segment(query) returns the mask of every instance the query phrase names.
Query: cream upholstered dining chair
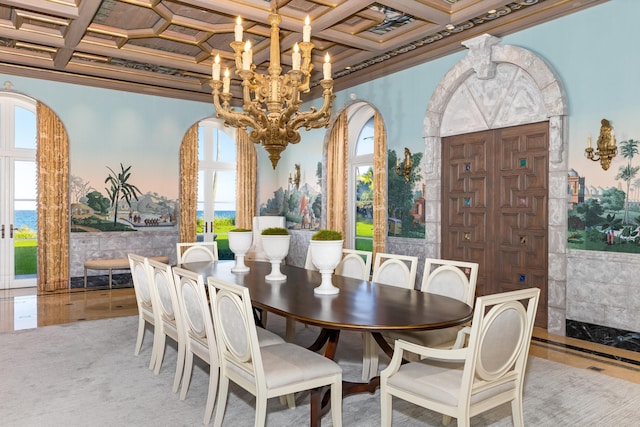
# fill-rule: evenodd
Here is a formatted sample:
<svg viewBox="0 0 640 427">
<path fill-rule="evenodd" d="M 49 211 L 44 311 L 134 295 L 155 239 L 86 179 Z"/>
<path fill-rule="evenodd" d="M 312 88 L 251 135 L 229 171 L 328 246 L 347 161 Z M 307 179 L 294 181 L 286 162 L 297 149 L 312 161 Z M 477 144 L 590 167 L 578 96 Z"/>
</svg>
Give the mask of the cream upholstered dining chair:
<svg viewBox="0 0 640 427">
<path fill-rule="evenodd" d="M 166 347 L 166 337 L 172 338 L 177 344 L 178 353 L 172 389 L 174 393 L 178 391 L 184 367 L 186 342 L 184 329 L 173 272 L 170 265 L 150 259 L 148 261 L 153 290 L 156 319 L 154 331 L 154 342 L 156 346 L 156 359 L 154 373 L 158 374 L 162 365 Z"/>
<path fill-rule="evenodd" d="M 371 273 L 372 253 L 368 251 L 349 249 L 342 249 L 343 256 L 340 262 L 334 270 L 335 274 L 348 277 L 364 280 L 368 280 Z M 311 246 L 309 246 L 307 252 L 305 263 L 305 269 L 313 271 L 318 271 L 312 261 L 311 254 Z"/>
<path fill-rule="evenodd" d="M 175 266 L 172 270 L 177 291 L 178 301 L 183 321 L 185 344 L 185 361 L 180 394 L 180 400 L 185 400 L 190 383 L 193 369 L 194 355 L 209 365 L 209 385 L 204 417 L 204 423 L 208 424 L 212 416 L 218 384 L 219 370 L 218 352 L 208 300 L 202 275 Z"/>
<path fill-rule="evenodd" d="M 218 339 L 220 364 L 220 384 L 214 426 L 222 426 L 228 396 L 229 380 L 256 396 L 256 407 L 255 426 L 264 426 L 266 421 L 267 399 L 274 397 L 280 397 L 302 391 L 329 385 L 331 389 L 331 403 L 332 421 L 334 426 L 342 426 L 342 370 L 337 363 L 321 355 L 294 344 L 283 343 L 266 346 L 259 346 L 257 328 L 254 321 L 249 292 L 248 288 L 228 283 L 209 277 L 208 282 L 212 316 Z"/>
<path fill-rule="evenodd" d="M 195 262 L 215 261 L 218 260 L 218 249 L 217 242 L 213 241 L 214 242 L 200 242 L 178 243 L 176 244 L 177 254 L 177 264 L 179 265 L 184 263 Z"/>
<path fill-rule="evenodd" d="M 146 257 L 134 254 L 128 254 L 128 256 L 138 311 L 139 320 L 137 338 L 134 353 L 137 356 L 140 352 L 144 338 L 147 323 L 155 327 L 156 321 L 156 317 L 154 312 L 155 308 L 153 304 L 152 287 L 150 283 L 151 279 L 148 264 L 148 260 Z M 157 346 L 155 340 L 155 329 L 154 331 L 154 339 L 149 369 L 153 370 L 155 366 Z"/>
<path fill-rule="evenodd" d="M 253 216 L 253 242 L 251 247 L 245 256 L 245 260 L 256 261 L 269 261 L 264 252 L 262 242 L 261 232 L 265 229 L 275 227 L 286 228 L 286 221 L 284 216 Z"/>
<path fill-rule="evenodd" d="M 457 426 L 469 426 L 471 417 L 510 401 L 514 426 L 523 426 L 523 385 L 528 354 L 540 292 L 537 287 L 479 297 L 476 302 L 469 338 L 468 346 L 458 349 L 434 349 L 399 340 L 395 344 L 394 355 L 389 365 L 381 374 L 381 426 L 390 426 L 392 421 L 392 395 L 444 415 L 446 425 L 453 418 L 457 419 Z M 402 364 L 404 351 L 418 354 L 423 358 L 416 362 Z"/>
<path fill-rule="evenodd" d="M 377 253 L 374 261 L 372 281 L 376 283 L 400 287 L 408 289 L 414 289 L 417 271 L 418 257 L 385 253 Z M 371 333 L 363 332 L 363 364 L 362 377 L 363 381 L 367 381 L 377 375 L 378 367 L 378 347 Z"/>
<path fill-rule="evenodd" d="M 179 267 L 173 267 L 174 281 L 177 289 L 178 301 L 183 322 L 185 342 L 185 361 L 180 394 L 180 399 L 184 400 L 187 394 L 193 370 L 193 359 L 195 355 L 210 366 L 210 373 L 208 394 L 204 418 L 205 425 L 210 421 L 212 414 L 218 385 L 219 369 L 218 352 L 208 300 L 202 275 Z M 285 342 L 282 338 L 271 332 L 261 328 L 260 345 L 268 345 Z M 290 404 L 292 399 L 288 399 Z"/>
<path fill-rule="evenodd" d="M 352 249 L 343 249 L 343 257 L 335 270 L 335 274 L 367 281 L 370 277 L 372 260 L 372 252 Z"/>
<path fill-rule="evenodd" d="M 479 266 L 478 263 L 450 260 L 426 258 L 425 263 L 421 291 L 442 295 L 457 299 L 472 307 L 475 300 L 475 292 Z M 391 332 L 384 336 L 393 340 L 401 339 L 432 348 L 461 348 L 469 330 L 469 326 L 457 326 L 455 327 L 423 331 Z"/>
<path fill-rule="evenodd" d="M 411 289 L 415 289 L 415 282 L 417 271 L 418 257 L 413 256 L 384 253 L 376 253 L 373 269 L 373 276 L 372 280 L 377 283 L 389 285 Z"/>
</svg>

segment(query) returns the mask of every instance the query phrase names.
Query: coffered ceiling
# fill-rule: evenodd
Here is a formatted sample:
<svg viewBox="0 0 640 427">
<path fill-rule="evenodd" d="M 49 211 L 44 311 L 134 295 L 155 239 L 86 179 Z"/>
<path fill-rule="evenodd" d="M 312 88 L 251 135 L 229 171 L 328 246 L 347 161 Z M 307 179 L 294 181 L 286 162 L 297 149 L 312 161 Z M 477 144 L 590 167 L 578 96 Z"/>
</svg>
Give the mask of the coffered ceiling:
<svg viewBox="0 0 640 427">
<path fill-rule="evenodd" d="M 486 32 L 499 37 L 601 3 L 607 0 L 377 0 L 189 0 L 0 0 L 0 73 L 12 74 L 178 98 L 206 101 L 211 99 L 209 82 L 213 55 L 220 54 L 223 67 L 233 68 L 233 53 L 229 45 L 234 39 L 234 26 L 237 15 L 243 18 L 244 38 L 252 41 L 254 64 L 265 71 L 269 61 L 269 13 L 274 6 L 282 17 L 280 35 L 282 64 L 285 72 L 289 69 L 293 44 L 301 40 L 303 22 L 306 16 L 311 18 L 314 71 L 311 84 L 320 80 L 324 54 L 329 53 L 333 67 L 334 90 L 340 90 L 461 50 L 460 42 Z"/>
</svg>

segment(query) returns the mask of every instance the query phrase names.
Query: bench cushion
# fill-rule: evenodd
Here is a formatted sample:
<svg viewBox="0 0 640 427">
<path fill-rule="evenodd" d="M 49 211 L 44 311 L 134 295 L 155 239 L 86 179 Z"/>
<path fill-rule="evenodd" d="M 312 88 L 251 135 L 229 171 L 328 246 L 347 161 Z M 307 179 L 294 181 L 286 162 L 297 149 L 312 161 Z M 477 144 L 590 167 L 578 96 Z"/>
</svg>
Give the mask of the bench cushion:
<svg viewBox="0 0 640 427">
<path fill-rule="evenodd" d="M 112 269 L 116 270 L 121 269 L 129 269 L 130 267 L 128 258 L 122 258 L 120 259 L 105 259 L 89 260 L 85 261 L 84 266 L 86 269 L 103 270 Z M 169 258 L 165 256 L 160 256 L 156 257 L 149 257 L 149 258 L 160 262 L 169 263 Z"/>
</svg>

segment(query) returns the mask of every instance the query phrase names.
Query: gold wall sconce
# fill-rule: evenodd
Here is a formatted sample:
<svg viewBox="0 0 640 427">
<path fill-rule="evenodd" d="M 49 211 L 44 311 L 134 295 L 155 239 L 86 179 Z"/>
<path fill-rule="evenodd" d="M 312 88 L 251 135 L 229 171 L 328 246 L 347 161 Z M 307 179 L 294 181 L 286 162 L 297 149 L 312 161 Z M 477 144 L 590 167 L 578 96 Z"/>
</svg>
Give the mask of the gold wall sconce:
<svg viewBox="0 0 640 427">
<path fill-rule="evenodd" d="M 408 183 L 410 179 L 412 170 L 412 155 L 409 149 L 405 146 L 404 151 L 405 158 L 402 164 L 397 157 L 396 162 L 395 171 L 399 176 L 403 176 L 406 183 Z"/>
<path fill-rule="evenodd" d="M 613 131 L 612 127 L 607 119 L 602 119 L 599 137 L 598 136 L 596 151 L 592 147 L 591 135 L 588 138 L 588 145 L 585 151 L 585 156 L 592 161 L 600 161 L 603 170 L 608 170 L 612 159 L 617 155 L 617 149 L 614 131 Z"/>
</svg>

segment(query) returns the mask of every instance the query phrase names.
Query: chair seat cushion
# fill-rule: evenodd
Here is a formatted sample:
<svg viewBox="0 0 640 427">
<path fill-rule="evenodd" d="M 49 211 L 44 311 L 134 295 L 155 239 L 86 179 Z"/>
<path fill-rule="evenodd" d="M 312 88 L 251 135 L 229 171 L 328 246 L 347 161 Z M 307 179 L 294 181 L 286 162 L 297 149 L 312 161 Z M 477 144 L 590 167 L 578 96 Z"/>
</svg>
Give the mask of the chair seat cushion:
<svg viewBox="0 0 640 427">
<path fill-rule="evenodd" d="M 389 378 L 388 385 L 394 388 L 401 389 L 421 397 L 450 406 L 457 406 L 460 393 L 460 387 L 462 380 L 463 364 L 440 362 L 426 359 L 416 362 L 408 363 L 401 366 L 400 370 Z M 515 389 L 515 382 L 508 382 L 478 393 L 474 393 L 471 398 L 471 405 L 480 400 L 485 400 L 506 391 Z"/>
<path fill-rule="evenodd" d="M 447 328 L 425 331 L 390 332 L 384 336 L 393 340 L 400 339 L 418 344 L 424 346 L 432 348 L 450 348 L 454 343 L 457 337 L 457 334 L 461 327 L 450 327 L 452 328 Z"/>
<path fill-rule="evenodd" d="M 270 346 L 271 345 L 284 343 L 286 341 L 282 337 L 272 332 L 261 327 L 256 327 L 257 334 L 260 347 Z"/>
<path fill-rule="evenodd" d="M 297 345 L 288 343 L 283 343 L 265 347 L 261 347 L 262 358 L 267 388 L 273 389 L 281 386 L 303 382 L 314 379 L 343 373 L 341 367 L 333 361 L 319 354 L 315 353 Z"/>
</svg>

